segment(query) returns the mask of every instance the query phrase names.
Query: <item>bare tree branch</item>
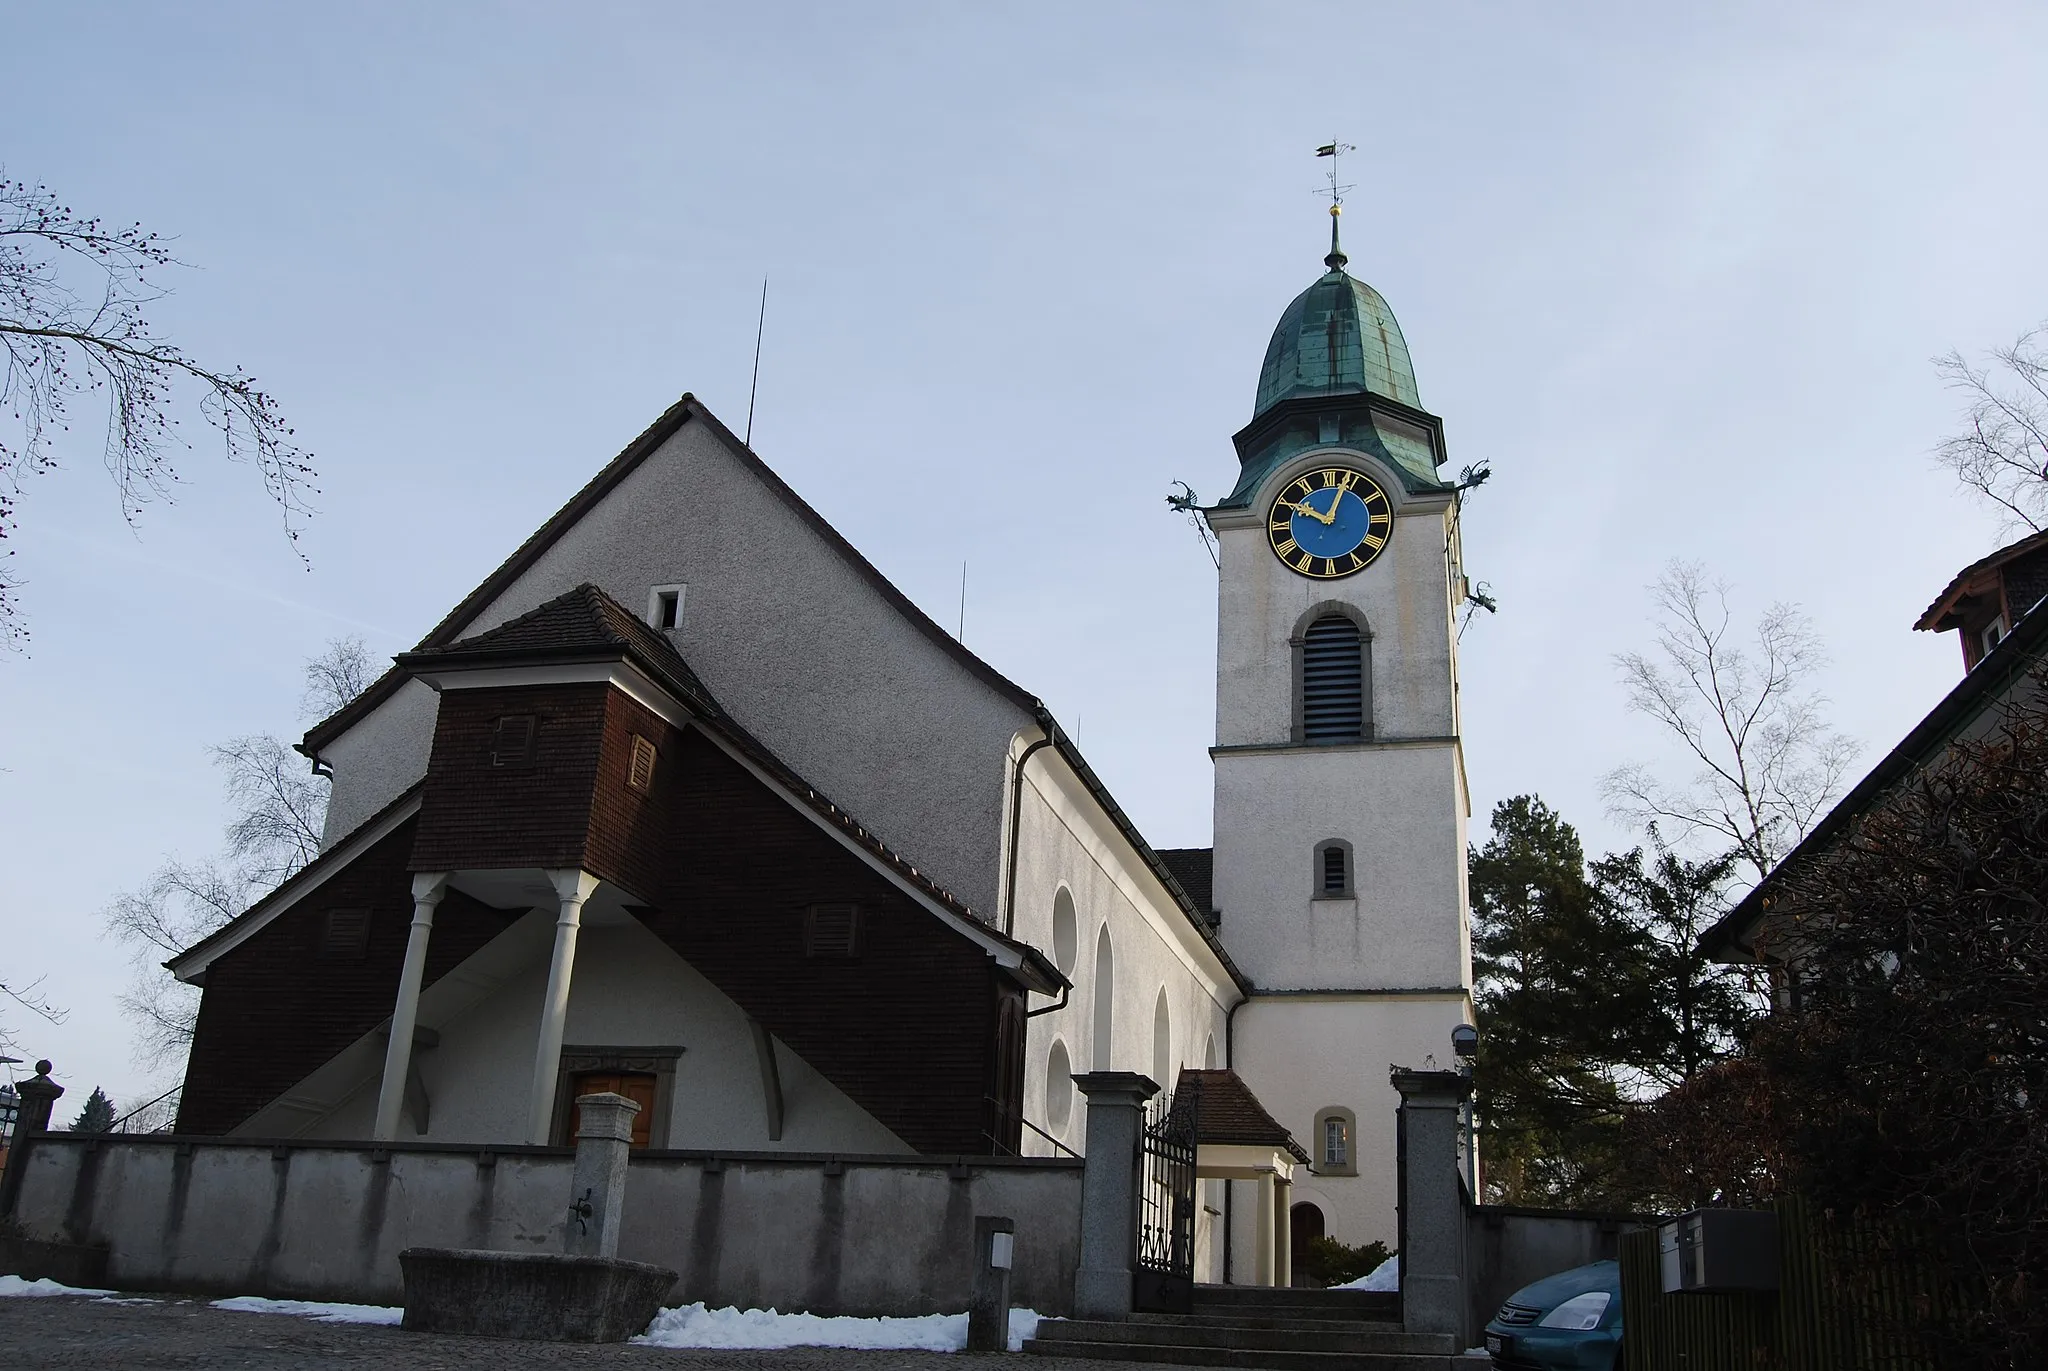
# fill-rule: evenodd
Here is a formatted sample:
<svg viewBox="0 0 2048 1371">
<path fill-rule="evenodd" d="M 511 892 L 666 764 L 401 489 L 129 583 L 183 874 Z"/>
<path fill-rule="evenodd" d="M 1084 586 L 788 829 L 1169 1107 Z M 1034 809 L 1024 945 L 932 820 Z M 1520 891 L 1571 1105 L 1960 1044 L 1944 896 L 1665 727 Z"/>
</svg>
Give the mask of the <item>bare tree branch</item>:
<svg viewBox="0 0 2048 1371">
<path fill-rule="evenodd" d="M 103 391 L 107 410 L 102 457 L 131 524 L 151 499 L 167 499 L 179 478 L 171 454 L 183 446 L 172 404 L 180 393 L 190 393 L 202 418 L 221 434 L 229 460 L 253 463 L 283 517 L 286 535 L 295 542 L 313 490 L 313 470 L 271 397 L 244 370 L 209 368 L 156 334 L 143 310 L 166 294 L 148 278 L 154 269 L 180 265 L 163 238 L 135 224 L 122 227 L 79 216 L 44 186 L 0 179 L 0 399 L 20 428 L 17 437 L 0 438 L 0 542 L 16 531 L 16 501 L 26 480 L 61 464 L 51 440 L 70 429 L 73 402 Z M 24 635 L 12 580 L 0 572 L 0 643 L 18 643 Z"/>
<path fill-rule="evenodd" d="M 305 684 L 300 703 L 301 719 L 322 720 L 332 716 L 364 692 L 376 673 L 376 667 L 361 637 L 352 635 L 330 641 L 324 653 L 306 662 Z"/>
<path fill-rule="evenodd" d="M 138 1050 L 151 1065 L 165 1065 L 180 1059 L 189 1047 L 199 994 L 166 974 L 161 963 L 216 931 L 319 855 L 328 799 L 328 784 L 282 741 L 270 735 L 245 735 L 212 748 L 233 815 L 225 830 L 226 848 L 219 858 L 196 864 L 167 860 L 139 890 L 117 895 L 101 912 L 109 935 L 128 946 L 137 975 L 119 1003 L 136 1028 Z M 356 698 L 371 678 L 372 662 L 360 638 L 332 640 L 323 653 L 307 662 L 301 708 L 324 718 Z"/>
<path fill-rule="evenodd" d="M 2038 531 L 2048 526 L 2048 323 L 2021 334 L 2011 346 L 1991 351 L 1988 365 L 1974 365 L 1958 351 L 1934 360 L 1936 371 L 1967 400 L 1965 430 L 1942 441 L 1935 450 L 1936 460 L 1951 471 L 1965 488 L 2004 513 L 2009 530 Z"/>
<path fill-rule="evenodd" d="M 237 814 L 226 830 L 228 858 L 238 863 L 244 879 L 267 889 L 276 886 L 314 859 L 319 853 L 328 797 L 327 781 L 311 773 L 305 761 L 272 735 L 247 735 L 212 748 L 214 760 L 225 774 L 227 795 Z"/>
<path fill-rule="evenodd" d="M 1837 795 L 1857 746 L 1826 723 L 1823 699 L 1809 685 L 1826 660 L 1823 645 L 1806 617 L 1790 605 L 1776 604 L 1760 618 L 1746 641 L 1737 640 L 1725 582 L 1711 579 L 1699 564 L 1672 562 L 1651 590 L 1660 623 L 1654 653 L 1623 653 L 1615 659 L 1633 709 L 1658 723 L 1678 741 L 1694 771 L 1676 784 L 1644 764 L 1623 765 L 1602 779 L 1611 814 L 1638 823 L 1668 823 L 1679 837 L 1702 837 L 1733 851 L 1760 879 L 1805 833 Z"/>
</svg>

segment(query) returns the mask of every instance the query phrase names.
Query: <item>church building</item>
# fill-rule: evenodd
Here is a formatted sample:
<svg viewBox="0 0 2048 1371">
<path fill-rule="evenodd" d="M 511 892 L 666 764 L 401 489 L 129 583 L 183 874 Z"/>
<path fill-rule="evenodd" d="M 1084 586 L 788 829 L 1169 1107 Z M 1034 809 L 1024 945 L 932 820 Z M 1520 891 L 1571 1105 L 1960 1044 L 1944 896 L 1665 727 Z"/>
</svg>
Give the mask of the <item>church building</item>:
<svg viewBox="0 0 2048 1371">
<path fill-rule="evenodd" d="M 1396 1243 L 1396 1105 L 1387 1067 L 1449 1061 L 1452 1029 L 1472 1018 L 1455 615 L 1462 597 L 1457 490 L 1398 325 L 1381 295 L 1347 273 L 1334 225 L 1326 271 L 1286 308 L 1267 348 L 1231 494 L 1202 513 L 1220 544 L 1213 849 L 1151 847 L 1043 704 L 936 625 L 697 400 L 686 395 L 628 445 L 360 697 L 306 734 L 300 749 L 333 784 L 323 853 L 273 893 L 169 965 L 203 993 L 176 1131 L 255 1138 L 566 1145 L 578 1094 L 611 1088 L 640 1102 L 635 1146 L 725 1152 L 1050 1156 L 1084 1149 L 1086 1072 L 1135 1071 L 1201 1106 L 1197 1279 L 1284 1282 L 1290 1234 Z"/>
</svg>

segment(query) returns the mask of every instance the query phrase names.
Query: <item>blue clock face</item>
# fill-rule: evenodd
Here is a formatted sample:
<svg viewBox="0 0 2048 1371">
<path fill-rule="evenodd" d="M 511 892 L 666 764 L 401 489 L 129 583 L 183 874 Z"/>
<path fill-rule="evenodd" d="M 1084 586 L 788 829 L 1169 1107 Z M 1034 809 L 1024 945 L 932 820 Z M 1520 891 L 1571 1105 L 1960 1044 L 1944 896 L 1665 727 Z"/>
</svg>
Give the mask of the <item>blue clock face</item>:
<svg viewBox="0 0 2048 1371">
<path fill-rule="evenodd" d="M 1380 487 L 1363 473 L 1347 468 L 1327 468 L 1303 473 L 1277 496 L 1269 512 L 1269 541 L 1277 556 L 1297 574 L 1317 579 L 1336 579 L 1365 569 L 1384 548 L 1391 530 L 1391 503 Z"/>
</svg>

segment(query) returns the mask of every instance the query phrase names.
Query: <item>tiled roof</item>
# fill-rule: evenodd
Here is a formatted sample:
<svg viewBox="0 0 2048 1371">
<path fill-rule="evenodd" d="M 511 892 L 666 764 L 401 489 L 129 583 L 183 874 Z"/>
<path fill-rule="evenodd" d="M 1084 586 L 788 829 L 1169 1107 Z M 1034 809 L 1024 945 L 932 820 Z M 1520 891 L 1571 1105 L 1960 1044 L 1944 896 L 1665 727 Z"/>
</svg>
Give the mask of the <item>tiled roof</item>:
<svg viewBox="0 0 2048 1371">
<path fill-rule="evenodd" d="M 1958 572 L 1941 594 L 1935 599 L 1914 624 L 1915 630 L 1938 630 L 1953 626 L 1943 622 L 1957 600 L 1964 596 L 1972 580 L 1980 574 L 2019 557 L 2048 546 L 2048 531 L 2038 532 L 1995 551 Z M 2015 613 L 2022 612 L 2030 606 L 2015 606 Z"/>
<path fill-rule="evenodd" d="M 1198 1143 L 1268 1146 L 1287 1151 L 1305 1165 L 1311 1160 L 1306 1152 L 1270 1114 L 1233 1069 L 1182 1069 L 1177 1080 L 1173 1108 L 1194 1110 L 1196 1137 Z"/>
<path fill-rule="evenodd" d="M 1183 849 L 1158 849 L 1158 856 L 1178 881 L 1199 910 L 1205 913 L 1214 913 L 1213 886 L 1213 848 L 1187 848 Z"/>
<path fill-rule="evenodd" d="M 404 654 L 398 659 L 401 665 L 415 670 L 433 665 L 487 659 L 527 661 L 617 653 L 631 657 L 655 673 L 698 711 L 722 717 L 724 712 L 672 642 L 595 585 L 584 583 L 531 611 L 486 632 L 438 648 Z"/>
</svg>

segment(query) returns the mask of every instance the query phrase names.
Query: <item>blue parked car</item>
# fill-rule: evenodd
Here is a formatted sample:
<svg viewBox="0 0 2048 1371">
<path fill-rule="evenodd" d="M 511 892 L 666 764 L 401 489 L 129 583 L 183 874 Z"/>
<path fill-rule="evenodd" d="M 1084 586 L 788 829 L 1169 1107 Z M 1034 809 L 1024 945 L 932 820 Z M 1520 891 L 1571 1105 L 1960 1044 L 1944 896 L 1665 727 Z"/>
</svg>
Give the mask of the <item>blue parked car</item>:
<svg viewBox="0 0 2048 1371">
<path fill-rule="evenodd" d="M 1616 1261 L 1601 1261 L 1545 1278 L 1514 1292 L 1485 1328 L 1485 1345 L 1494 1367 L 1516 1371 L 1621 1371 L 1623 1327 L 1619 1267 Z"/>
</svg>

